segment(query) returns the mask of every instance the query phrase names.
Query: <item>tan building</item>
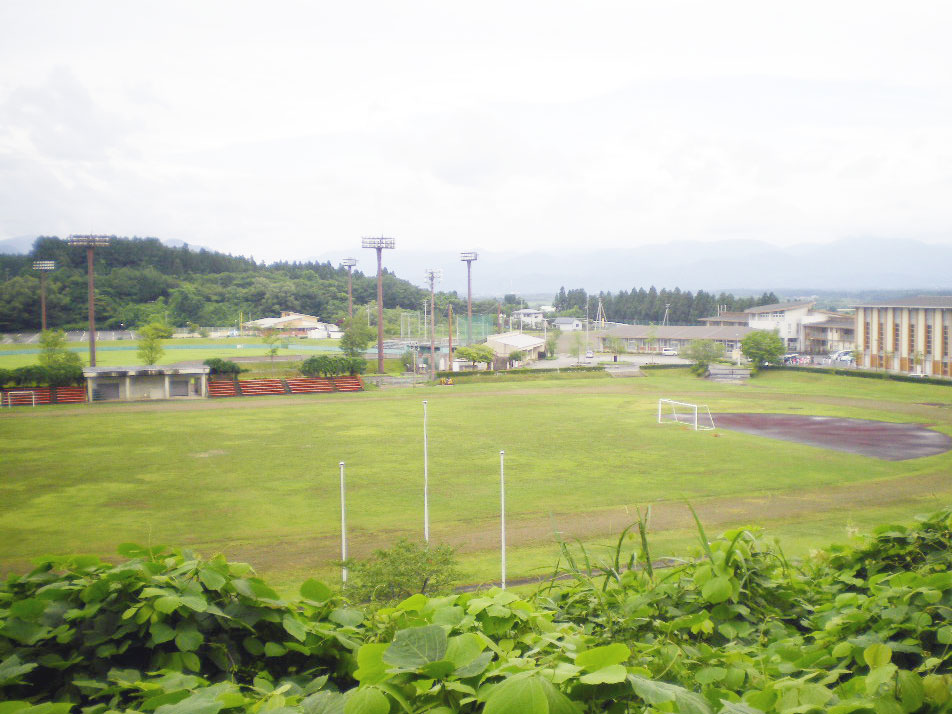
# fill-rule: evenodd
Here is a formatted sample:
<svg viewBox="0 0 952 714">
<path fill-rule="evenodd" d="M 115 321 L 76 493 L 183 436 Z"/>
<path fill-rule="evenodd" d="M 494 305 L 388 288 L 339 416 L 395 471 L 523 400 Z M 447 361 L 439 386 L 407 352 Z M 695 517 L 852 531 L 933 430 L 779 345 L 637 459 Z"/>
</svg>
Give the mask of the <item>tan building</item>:
<svg viewBox="0 0 952 714">
<path fill-rule="evenodd" d="M 819 311 L 827 317 L 821 321 L 803 325 L 805 350 L 809 353 L 814 354 L 832 353 L 845 350 L 853 350 L 855 346 L 855 321 L 853 316 Z"/>
<path fill-rule="evenodd" d="M 950 377 L 950 348 L 949 333 L 952 326 L 952 296 L 921 296 L 856 306 L 855 327 L 857 350 L 861 353 L 860 366 L 908 373 Z"/>
<path fill-rule="evenodd" d="M 210 368 L 206 366 L 194 367 L 178 367 L 149 365 L 129 367 L 83 367 L 89 401 L 133 401 L 202 398 L 207 396 L 207 382 Z"/>
<path fill-rule="evenodd" d="M 698 321 L 709 327 L 720 326 L 748 326 L 749 320 L 747 313 L 743 312 L 721 311 L 715 316 L 702 318 Z"/>
<path fill-rule="evenodd" d="M 499 334 L 488 336 L 486 343 L 498 357 L 508 358 L 511 353 L 518 351 L 523 353 L 526 361 L 537 360 L 545 348 L 544 340 L 525 334 L 514 332 Z"/>
<path fill-rule="evenodd" d="M 638 325 L 621 325 L 595 335 L 595 339 L 599 341 L 601 351 L 606 349 L 606 339 L 620 339 L 628 352 L 661 352 L 665 349 L 683 350 L 693 340 L 711 340 L 724 346 L 726 354 L 730 355 L 735 350 L 739 350 L 741 340 L 754 329 L 745 326 L 662 326 Z"/>
<path fill-rule="evenodd" d="M 306 337 L 309 331 L 322 328 L 324 324 L 315 316 L 286 311 L 282 311 L 281 316 L 273 318 L 264 318 L 244 323 L 244 327 L 261 331 L 271 331 L 282 335 L 300 337 Z"/>
</svg>

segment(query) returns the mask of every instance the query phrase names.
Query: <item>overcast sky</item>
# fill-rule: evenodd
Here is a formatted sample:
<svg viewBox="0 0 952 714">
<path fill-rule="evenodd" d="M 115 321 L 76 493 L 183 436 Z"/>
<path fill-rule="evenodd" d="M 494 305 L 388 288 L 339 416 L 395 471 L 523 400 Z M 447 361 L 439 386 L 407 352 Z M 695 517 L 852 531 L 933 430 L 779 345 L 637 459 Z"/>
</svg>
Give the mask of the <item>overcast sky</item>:
<svg viewBox="0 0 952 714">
<path fill-rule="evenodd" d="M 858 236 L 915 238 L 938 243 L 952 239 L 952 2 L 681 2 L 344 2 L 4 1 L 0 4 L 0 240 L 24 235 L 96 232 L 172 239 L 269 260 L 352 253 L 360 257 L 360 236 L 392 235 L 399 249 L 564 250 L 687 240 L 754 239 L 777 243 L 821 242 Z"/>
</svg>

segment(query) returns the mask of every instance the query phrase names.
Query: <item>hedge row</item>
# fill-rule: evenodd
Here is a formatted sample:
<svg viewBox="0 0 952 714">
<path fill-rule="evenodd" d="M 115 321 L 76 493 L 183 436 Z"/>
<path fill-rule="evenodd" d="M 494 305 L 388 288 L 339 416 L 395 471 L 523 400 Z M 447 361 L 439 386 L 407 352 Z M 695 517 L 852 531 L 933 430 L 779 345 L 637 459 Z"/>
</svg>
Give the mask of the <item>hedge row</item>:
<svg viewBox="0 0 952 714">
<path fill-rule="evenodd" d="M 604 371 L 606 367 L 599 365 L 583 366 L 556 368 L 544 368 L 540 369 L 520 368 L 505 370 L 464 372 L 438 371 L 436 374 L 438 378 L 468 379 L 489 378 L 496 378 L 504 376 L 532 375 L 545 374 L 599 372 Z"/>
<path fill-rule="evenodd" d="M 807 372 L 823 374 L 832 374 L 858 378 L 886 380 L 943 386 L 952 386 L 952 380 L 947 378 L 929 377 L 916 377 L 908 375 L 891 373 L 891 372 L 851 369 L 792 366 L 770 366 L 761 368 L 765 370 L 776 371 L 784 371 Z"/>
<path fill-rule="evenodd" d="M 38 365 L 28 365 L 12 369 L 0 369 L 0 387 L 51 387 L 81 385 L 85 383 L 81 367 L 65 367 L 52 369 Z"/>
</svg>

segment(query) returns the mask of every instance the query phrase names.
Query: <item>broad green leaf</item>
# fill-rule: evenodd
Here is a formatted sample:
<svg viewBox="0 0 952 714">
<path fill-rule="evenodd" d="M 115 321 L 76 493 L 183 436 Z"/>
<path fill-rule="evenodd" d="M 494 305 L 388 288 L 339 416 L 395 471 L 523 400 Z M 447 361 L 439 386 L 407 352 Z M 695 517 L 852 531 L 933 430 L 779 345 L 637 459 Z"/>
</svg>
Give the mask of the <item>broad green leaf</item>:
<svg viewBox="0 0 952 714">
<path fill-rule="evenodd" d="M 482 652 L 485 646 L 482 640 L 476 635 L 472 633 L 467 633 L 448 638 L 444 659 L 452 662 L 458 668 L 470 664 Z"/>
<path fill-rule="evenodd" d="M 203 636 L 193 625 L 178 628 L 175 638 L 175 645 L 182 651 L 193 651 L 201 645 L 204 640 Z"/>
<path fill-rule="evenodd" d="M 731 595 L 733 591 L 730 578 L 723 576 L 717 576 L 708 581 L 702 588 L 701 593 L 705 600 L 713 604 L 715 604 L 726 601 Z"/>
<path fill-rule="evenodd" d="M 218 591 L 227 582 L 225 577 L 216 571 L 210 568 L 202 568 L 199 573 L 199 578 L 203 585 L 210 590 Z"/>
<path fill-rule="evenodd" d="M 198 672 L 201 670 L 201 663 L 197 655 L 192 652 L 180 652 L 183 664 L 189 671 Z"/>
<path fill-rule="evenodd" d="M 877 643 L 866 648 L 863 653 L 864 660 L 870 668 L 874 668 L 883 666 L 887 664 L 891 661 L 892 651 L 889 647 L 883 644 Z"/>
<path fill-rule="evenodd" d="M 722 700 L 722 707 L 718 712 L 718 714 L 764 714 L 762 710 L 754 708 L 742 703 Z"/>
<path fill-rule="evenodd" d="M 289 613 L 282 618 L 282 624 L 286 632 L 299 641 L 303 642 L 306 637 L 306 630 L 303 624 L 299 620 L 294 619 Z"/>
<path fill-rule="evenodd" d="M 422 666 L 421 671 L 427 676 L 436 679 L 442 679 L 452 673 L 456 668 L 453 662 L 446 660 L 442 660 L 429 663 Z"/>
<path fill-rule="evenodd" d="M 497 685 L 490 694 L 483 709 L 484 714 L 549 714 L 548 700 L 540 678 L 535 676 L 519 678 L 509 678 Z"/>
<path fill-rule="evenodd" d="M 182 599 L 177 596 L 162 596 L 153 601 L 152 605 L 156 611 L 166 614 L 174 612 L 177 608 L 183 604 Z"/>
<path fill-rule="evenodd" d="M 432 619 L 433 624 L 445 625 L 452 627 L 459 624 L 465 616 L 465 612 L 463 608 L 458 606 L 448 606 L 436 609 L 433 614 Z"/>
<path fill-rule="evenodd" d="M 402 601 L 396 606 L 400 610 L 410 612 L 419 612 L 427 603 L 427 598 L 424 594 L 417 593 Z"/>
<path fill-rule="evenodd" d="M 704 698 L 679 686 L 659 681 L 652 680 L 638 675 L 629 674 L 628 678 L 635 693 L 649 704 L 662 704 L 668 702 L 674 702 L 677 706 L 677 711 L 681 714 L 712 714 L 712 711 Z"/>
<path fill-rule="evenodd" d="M 344 714 L 344 697 L 341 693 L 326 691 L 322 691 L 311 695 L 306 698 L 299 704 L 299 708 L 303 714 Z"/>
<path fill-rule="evenodd" d="M 473 661 L 461 667 L 457 668 L 454 673 L 456 677 L 463 678 L 472 677 L 481 674 L 487 668 L 493 657 L 493 651 L 484 651 L 477 656 Z"/>
<path fill-rule="evenodd" d="M 708 666 L 698 670 L 695 675 L 695 680 L 699 683 L 704 685 L 722 681 L 727 677 L 727 669 L 722 667 L 712 666 Z"/>
<path fill-rule="evenodd" d="M 952 644 L 952 626 L 947 625 L 940 628 L 936 631 L 936 637 L 938 642 L 942 644 Z"/>
<path fill-rule="evenodd" d="M 47 607 L 47 603 L 36 598 L 25 598 L 12 603 L 9 610 L 9 616 L 30 620 L 34 619 L 43 613 Z"/>
<path fill-rule="evenodd" d="M 922 706 L 924 699 L 924 690 L 922 680 L 918 674 L 910 671 L 903 670 L 898 672 L 898 694 L 904 710 L 907 712 L 913 712 L 917 710 Z"/>
<path fill-rule="evenodd" d="M 380 690 L 373 687 L 360 687 L 345 693 L 343 714 L 387 714 L 390 708 L 389 701 Z"/>
<path fill-rule="evenodd" d="M 436 625 L 429 625 L 424 627 L 408 628 L 397 632 L 393 642 L 384 654 L 384 661 L 392 666 L 407 669 L 416 669 L 430 662 L 434 662 L 443 659 L 447 649 L 447 636 L 442 626 Z"/>
<path fill-rule="evenodd" d="M 581 711 L 581 705 L 571 700 L 550 682 L 541 676 L 539 679 L 548 704 L 548 710 L 549 714 L 579 714 Z"/>
<path fill-rule="evenodd" d="M 0 686 L 3 686 L 18 682 L 21 676 L 28 673 L 38 666 L 34 663 L 23 663 L 15 653 L 5 658 L 0 664 Z"/>
<path fill-rule="evenodd" d="M 308 579 L 300 586 L 300 595 L 304 598 L 316 602 L 326 602 L 332 598 L 333 593 L 329 587 L 320 581 L 313 579 Z"/>
<path fill-rule="evenodd" d="M 952 697 L 948 675 L 929 674 L 924 677 L 922 682 L 925 696 L 929 702 L 941 705 L 948 703 Z"/>
<path fill-rule="evenodd" d="M 338 608 L 329 613 L 328 620 L 345 627 L 355 627 L 363 622 L 364 616 L 363 612 L 354 609 L 344 608 Z"/>
<path fill-rule="evenodd" d="M 266 657 L 272 657 L 283 656 L 288 650 L 281 644 L 276 642 L 266 642 L 264 648 L 264 653 Z"/>
<path fill-rule="evenodd" d="M 155 622 L 150 627 L 150 632 L 153 639 L 154 643 L 159 644 L 172 640 L 176 634 L 175 630 L 164 622 Z"/>
<path fill-rule="evenodd" d="M 831 653 L 834 658 L 841 658 L 849 656 L 853 650 L 853 645 L 848 642 L 840 642 L 833 648 Z"/>
<path fill-rule="evenodd" d="M 627 675 L 627 671 L 623 665 L 618 664 L 614 664 L 583 675 L 578 680 L 585 684 L 611 684 L 625 681 Z"/>
<path fill-rule="evenodd" d="M 369 643 L 361 646 L 356 655 L 358 667 L 354 674 L 354 678 L 364 685 L 375 684 L 386 679 L 390 676 L 387 672 L 387 666 L 383 659 L 383 653 L 391 646 L 387 643 Z"/>
<path fill-rule="evenodd" d="M 627 661 L 631 654 L 629 649 L 626 645 L 619 643 L 614 643 L 609 645 L 588 649 L 578 653 L 575 659 L 575 664 L 580 667 L 591 672 L 613 665 L 617 665 Z"/>
</svg>

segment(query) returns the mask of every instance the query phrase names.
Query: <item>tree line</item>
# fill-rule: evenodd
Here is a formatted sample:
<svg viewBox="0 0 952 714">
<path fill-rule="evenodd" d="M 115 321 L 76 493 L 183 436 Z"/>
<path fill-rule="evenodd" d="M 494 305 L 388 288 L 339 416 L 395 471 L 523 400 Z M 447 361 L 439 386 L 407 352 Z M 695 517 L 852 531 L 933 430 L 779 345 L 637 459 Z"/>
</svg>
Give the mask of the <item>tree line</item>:
<svg viewBox="0 0 952 714">
<path fill-rule="evenodd" d="M 612 322 L 649 324 L 662 322 L 668 308 L 668 324 L 679 325 L 696 324 L 701 318 L 715 316 L 718 312 L 718 306 L 729 311 L 742 311 L 751 307 L 781 302 L 773 292 L 766 292 L 758 297 L 737 297 L 730 293 L 722 292 L 717 295 L 700 290 L 694 293 L 677 288 L 657 290 L 653 285 L 647 290 L 640 288 L 616 293 L 604 292 L 589 294 L 582 288 L 565 290 L 564 285 L 554 297 L 553 306 L 560 312 L 582 317 L 588 312 L 591 319 L 595 317 L 599 298 L 602 299 L 607 320 Z"/>
</svg>

